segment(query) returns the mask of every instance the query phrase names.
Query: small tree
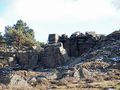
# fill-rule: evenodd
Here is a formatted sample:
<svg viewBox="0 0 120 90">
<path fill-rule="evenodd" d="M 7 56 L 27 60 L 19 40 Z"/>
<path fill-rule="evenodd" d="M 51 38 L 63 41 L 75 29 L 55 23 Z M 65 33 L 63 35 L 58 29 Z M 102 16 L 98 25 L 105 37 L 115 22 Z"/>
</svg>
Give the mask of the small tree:
<svg viewBox="0 0 120 90">
<path fill-rule="evenodd" d="M 17 23 L 12 26 L 9 26 L 5 27 L 5 35 L 4 36 L 6 41 L 8 45 L 14 45 L 18 47 L 24 46 L 28 46 L 28 47 L 32 46 L 36 44 L 36 40 L 34 38 L 34 30 L 29 28 L 26 23 L 25 24 L 22 20 L 18 20 Z"/>
</svg>

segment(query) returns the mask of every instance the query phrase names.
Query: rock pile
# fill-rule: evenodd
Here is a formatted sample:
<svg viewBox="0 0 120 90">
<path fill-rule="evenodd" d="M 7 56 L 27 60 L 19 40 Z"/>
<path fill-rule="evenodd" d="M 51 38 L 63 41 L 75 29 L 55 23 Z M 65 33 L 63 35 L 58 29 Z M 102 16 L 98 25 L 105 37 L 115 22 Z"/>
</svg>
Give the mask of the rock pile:
<svg viewBox="0 0 120 90">
<path fill-rule="evenodd" d="M 83 62 L 84 60 L 87 61 L 85 60 L 90 61 L 95 61 L 95 60 L 108 62 L 111 63 L 115 63 L 115 62 L 119 63 L 120 61 L 120 40 L 119 40 L 112 42 L 108 44 L 106 42 L 106 46 L 105 44 L 104 46 L 89 53 L 87 53 L 80 57 L 84 57 Z"/>
</svg>

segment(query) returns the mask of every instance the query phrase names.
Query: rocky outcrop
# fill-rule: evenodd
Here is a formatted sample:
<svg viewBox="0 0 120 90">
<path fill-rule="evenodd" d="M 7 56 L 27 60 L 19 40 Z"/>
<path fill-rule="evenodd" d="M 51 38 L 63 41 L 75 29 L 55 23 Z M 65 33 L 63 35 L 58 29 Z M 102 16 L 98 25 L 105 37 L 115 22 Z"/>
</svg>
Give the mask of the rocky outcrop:
<svg viewBox="0 0 120 90">
<path fill-rule="evenodd" d="M 90 50 L 94 47 L 95 47 L 96 43 L 97 44 L 101 37 L 101 35 L 99 35 L 94 32 L 86 32 L 85 34 L 78 32 L 73 33 L 70 37 L 71 38 L 66 37 L 68 36 L 63 34 L 60 38 L 59 41 L 62 42 L 64 47 L 67 51 L 69 56 L 72 57 L 76 57 L 80 56 L 84 53 L 88 52 Z"/>
<path fill-rule="evenodd" d="M 90 61 L 90 58 L 96 60 L 103 58 L 107 59 L 106 56 L 106 55 L 110 57 L 115 60 L 115 59 L 119 59 L 119 50 L 116 48 L 119 48 L 119 41 L 116 42 L 116 40 L 119 40 L 120 35 L 120 31 L 116 31 L 106 36 L 105 35 L 101 35 L 97 34 L 94 32 L 86 32 L 85 34 L 78 32 L 73 33 L 70 37 L 64 34 L 60 36 L 56 34 L 50 34 L 48 38 L 48 44 L 46 44 L 41 54 L 41 51 L 39 54 L 35 52 L 21 52 L 17 54 L 17 63 L 19 63 L 22 67 L 26 68 L 30 68 L 32 69 L 36 67 L 37 66 L 41 66 L 48 68 L 48 67 L 51 68 L 57 67 L 63 65 L 68 61 L 69 57 L 78 57 L 80 56 L 86 59 L 87 60 L 89 59 Z M 115 54 L 111 55 L 113 53 L 110 51 L 112 51 L 116 53 L 116 56 Z M 98 53 L 102 53 L 104 55 L 100 56 L 102 55 Z M 112 49 L 109 51 L 106 49 Z M 96 55 L 96 57 L 92 58 L 92 57 Z"/>
<path fill-rule="evenodd" d="M 97 34 L 94 32 L 86 32 L 85 34 L 78 32 L 80 31 L 73 33 L 69 38 L 67 35 L 63 34 L 61 36 L 53 34 L 51 34 L 50 35 L 52 38 L 50 42 L 52 43 L 54 40 L 54 43 L 61 42 L 63 43 L 63 47 L 65 48 L 67 52 L 70 57 L 78 57 L 84 54 L 92 51 L 96 49 L 97 48 L 103 47 L 105 45 L 109 45 L 111 43 L 115 42 L 116 40 L 120 40 L 120 30 L 116 31 L 106 36 L 101 34 Z M 52 35 L 54 36 L 53 38 Z"/>
<path fill-rule="evenodd" d="M 47 44 L 44 49 L 43 57 L 42 58 L 42 63 L 43 63 L 45 67 L 55 67 L 60 66 L 64 64 L 65 64 L 65 61 L 66 63 L 69 58 L 66 51 L 63 47 L 62 43 L 57 43 L 55 44 Z"/>
<path fill-rule="evenodd" d="M 20 65 L 22 68 L 27 69 L 34 69 L 37 67 L 41 67 L 52 68 L 60 66 L 66 64 L 66 63 L 68 60 L 70 61 L 69 57 L 81 57 L 85 59 L 82 59 L 82 61 L 87 60 L 96 60 L 100 59 L 116 61 L 120 61 L 119 59 L 120 53 L 119 54 L 120 36 L 120 30 L 118 31 L 116 31 L 106 36 L 97 34 L 94 32 L 87 32 L 84 34 L 80 32 L 77 32 L 73 33 L 69 38 L 67 35 L 63 34 L 60 36 L 56 34 L 50 34 L 48 38 L 48 42 L 45 46 L 44 49 L 39 48 L 39 49 L 35 46 L 34 45 L 33 49 L 25 48 L 25 47 L 20 50 L 17 50 L 12 47 L 13 48 L 8 51 L 10 52 L 0 52 L 0 67 L 3 67 L 8 65 L 12 67 L 16 66 L 16 64 Z"/>
<path fill-rule="evenodd" d="M 112 85 L 108 85 L 108 87 L 113 86 L 120 85 L 119 81 L 120 79 L 120 31 L 116 31 L 106 36 L 95 34 L 95 32 L 86 32 L 85 34 L 78 32 L 73 33 L 70 37 L 64 34 L 60 36 L 55 34 L 50 34 L 49 37 L 48 42 L 45 46 L 41 51 L 41 48 L 38 49 L 34 46 L 32 50 L 27 49 L 27 50 L 24 49 L 6 52 L 2 51 L 1 53 L 0 51 L 0 90 L 27 90 L 43 90 L 56 89 L 56 90 L 65 87 L 65 89 L 92 89 L 90 90 L 97 89 L 102 89 L 103 83 L 105 83 L 105 87 L 107 86 L 106 82 L 110 81 Z M 102 80 L 101 86 L 99 86 L 99 85 Z M 118 82 L 116 84 L 112 84 L 116 82 L 114 81 Z M 33 50 L 33 49 L 37 49 L 38 50 Z"/>
</svg>

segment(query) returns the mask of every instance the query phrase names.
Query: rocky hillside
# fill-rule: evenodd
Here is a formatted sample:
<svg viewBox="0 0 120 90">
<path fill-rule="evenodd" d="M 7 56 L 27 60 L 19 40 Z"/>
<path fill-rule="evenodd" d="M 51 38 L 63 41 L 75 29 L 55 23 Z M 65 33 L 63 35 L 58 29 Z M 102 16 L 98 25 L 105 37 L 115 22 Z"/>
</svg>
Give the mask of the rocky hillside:
<svg viewBox="0 0 120 90">
<path fill-rule="evenodd" d="M 0 90 L 54 90 L 87 90 L 85 89 L 92 90 L 119 90 L 120 88 L 120 30 L 112 33 L 108 35 L 101 35 L 97 34 L 94 32 L 86 32 L 85 34 L 78 32 L 73 33 L 70 37 L 64 34 L 60 36 L 56 34 L 50 34 L 48 38 L 48 42 L 44 47 L 44 48 L 37 47 L 29 48 L 25 47 L 21 50 L 16 50 L 16 49 L 12 47 L 7 50 L 1 50 L 0 55 Z"/>
</svg>

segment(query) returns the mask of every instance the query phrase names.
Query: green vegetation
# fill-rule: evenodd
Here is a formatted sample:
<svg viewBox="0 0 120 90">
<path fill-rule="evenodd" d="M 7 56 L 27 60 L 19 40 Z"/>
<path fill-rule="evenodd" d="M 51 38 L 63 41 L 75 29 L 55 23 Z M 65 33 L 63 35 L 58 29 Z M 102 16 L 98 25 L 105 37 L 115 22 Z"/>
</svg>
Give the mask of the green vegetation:
<svg viewBox="0 0 120 90">
<path fill-rule="evenodd" d="M 37 45 L 43 48 L 44 48 L 45 44 L 46 43 L 42 42 L 37 41 Z"/>
<path fill-rule="evenodd" d="M 34 37 L 35 37 L 35 34 L 33 29 L 29 28 L 29 26 L 27 26 L 27 24 L 21 20 L 18 20 L 17 23 L 12 26 L 6 26 L 5 29 L 5 33 L 3 37 L 0 32 L 0 42 L 1 44 L 4 40 L 5 42 L 5 44 L 12 46 L 14 46 L 20 48 L 23 46 L 30 47 L 39 45 L 40 46 L 44 46 L 44 44 L 40 42 L 36 41 Z"/>
</svg>

